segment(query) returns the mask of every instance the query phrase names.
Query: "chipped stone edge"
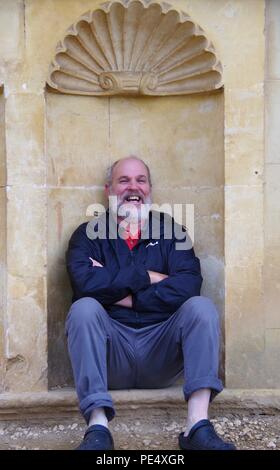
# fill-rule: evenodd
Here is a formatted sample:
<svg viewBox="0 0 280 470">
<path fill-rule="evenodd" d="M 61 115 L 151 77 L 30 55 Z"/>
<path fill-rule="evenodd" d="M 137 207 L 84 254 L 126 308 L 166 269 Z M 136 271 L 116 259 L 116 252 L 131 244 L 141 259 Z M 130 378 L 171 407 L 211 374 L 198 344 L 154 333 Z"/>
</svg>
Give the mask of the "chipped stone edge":
<svg viewBox="0 0 280 470">
<path fill-rule="evenodd" d="M 68 416 L 78 412 L 78 404 L 76 394 L 74 390 L 62 390 L 58 391 L 34 392 L 10 393 L 4 393 L 0 394 L 0 417 L 8 419 L 16 416 L 29 415 L 37 416 L 51 414 L 50 417 L 60 415 Z M 266 389 L 225 389 L 215 400 L 211 405 L 211 414 L 242 412 L 254 414 L 272 414 L 279 413 L 280 409 L 280 390 Z M 181 386 L 176 386 L 165 389 L 151 390 L 123 390 L 110 392 L 118 410 L 129 410 L 141 408 L 152 408 L 156 409 L 177 408 L 184 409 L 185 402 L 183 396 Z"/>
</svg>

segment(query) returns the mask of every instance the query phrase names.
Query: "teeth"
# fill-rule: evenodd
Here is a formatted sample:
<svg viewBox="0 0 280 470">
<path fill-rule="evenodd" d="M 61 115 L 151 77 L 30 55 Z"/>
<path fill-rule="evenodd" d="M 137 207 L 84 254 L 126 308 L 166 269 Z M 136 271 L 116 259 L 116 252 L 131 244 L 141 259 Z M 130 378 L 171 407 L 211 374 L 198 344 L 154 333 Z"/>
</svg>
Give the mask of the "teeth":
<svg viewBox="0 0 280 470">
<path fill-rule="evenodd" d="M 140 197 L 136 196 L 131 196 L 126 199 L 129 201 L 140 201 Z"/>
</svg>

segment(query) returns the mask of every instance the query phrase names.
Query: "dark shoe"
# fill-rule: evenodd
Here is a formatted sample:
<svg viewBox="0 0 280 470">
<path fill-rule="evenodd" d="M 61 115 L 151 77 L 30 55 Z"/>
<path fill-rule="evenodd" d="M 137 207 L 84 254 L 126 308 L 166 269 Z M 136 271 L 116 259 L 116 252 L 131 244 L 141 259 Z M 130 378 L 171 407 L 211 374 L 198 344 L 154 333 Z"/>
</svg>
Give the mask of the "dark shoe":
<svg viewBox="0 0 280 470">
<path fill-rule="evenodd" d="M 109 429 L 102 425 L 91 425 L 87 430 L 81 443 L 75 450 L 114 450 L 114 444 L 112 436 Z"/>
<path fill-rule="evenodd" d="M 180 449 L 185 450 L 237 450 L 234 444 L 225 442 L 217 435 L 213 425 L 209 420 L 203 419 L 205 420 L 201 420 L 192 427 L 187 437 L 185 437 L 183 432 L 179 436 L 179 443 Z"/>
</svg>

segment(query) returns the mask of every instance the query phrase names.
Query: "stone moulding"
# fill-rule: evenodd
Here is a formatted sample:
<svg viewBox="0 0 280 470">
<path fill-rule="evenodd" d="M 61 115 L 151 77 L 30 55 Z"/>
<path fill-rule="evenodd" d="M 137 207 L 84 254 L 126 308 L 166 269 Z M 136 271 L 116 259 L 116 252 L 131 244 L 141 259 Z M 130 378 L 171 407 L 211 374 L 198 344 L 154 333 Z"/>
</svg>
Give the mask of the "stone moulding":
<svg viewBox="0 0 280 470">
<path fill-rule="evenodd" d="M 174 9 L 171 5 L 150 0 L 118 0 L 104 3 L 96 10 L 85 13 L 68 29 L 64 38 L 57 46 L 54 60 L 51 64 L 47 84 L 55 91 L 68 94 L 89 95 L 175 95 L 205 92 L 222 88 L 222 66 L 218 59 L 213 45 L 207 38 L 203 30 L 185 13 Z"/>
<path fill-rule="evenodd" d="M 5 392 L 0 394 L 0 416 L 3 420 L 4 418 L 13 419 L 18 418 L 19 410 L 23 416 L 33 414 L 45 416 L 52 414 L 52 416 L 73 412 L 78 413 L 78 405 L 76 391 L 62 389 L 58 391 L 9 393 Z M 280 391 L 276 389 L 225 389 L 215 399 L 212 405 L 212 409 L 214 413 L 237 412 L 242 413 L 250 411 L 252 413 L 278 414 L 280 410 Z M 185 402 L 182 391 L 182 385 L 174 385 L 164 389 L 150 389 L 114 390 L 110 391 L 113 399 L 119 410 L 152 409 L 157 409 L 173 407 L 181 410 L 185 415 L 185 410 L 184 406 Z"/>
</svg>

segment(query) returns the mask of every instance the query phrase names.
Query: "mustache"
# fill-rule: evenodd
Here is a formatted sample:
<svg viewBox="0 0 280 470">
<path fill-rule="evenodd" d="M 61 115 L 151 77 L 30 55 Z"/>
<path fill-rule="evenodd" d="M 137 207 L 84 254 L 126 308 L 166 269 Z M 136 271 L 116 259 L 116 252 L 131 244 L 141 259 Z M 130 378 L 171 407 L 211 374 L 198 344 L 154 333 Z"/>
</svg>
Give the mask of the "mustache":
<svg viewBox="0 0 280 470">
<path fill-rule="evenodd" d="M 128 217 L 139 221 L 139 216 L 144 220 L 148 218 L 149 213 L 152 203 L 152 199 L 151 194 L 145 196 L 138 191 L 126 191 L 123 195 L 119 195 L 109 194 L 109 209 L 115 216 L 124 217 Z M 134 195 L 140 197 L 140 205 L 129 204 L 126 198 Z"/>
</svg>

